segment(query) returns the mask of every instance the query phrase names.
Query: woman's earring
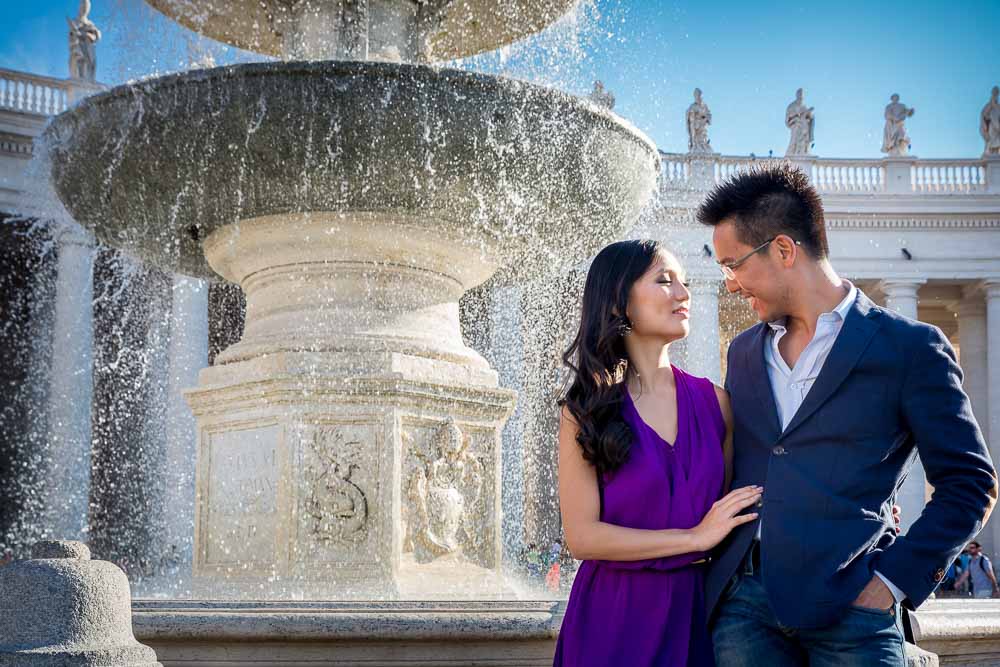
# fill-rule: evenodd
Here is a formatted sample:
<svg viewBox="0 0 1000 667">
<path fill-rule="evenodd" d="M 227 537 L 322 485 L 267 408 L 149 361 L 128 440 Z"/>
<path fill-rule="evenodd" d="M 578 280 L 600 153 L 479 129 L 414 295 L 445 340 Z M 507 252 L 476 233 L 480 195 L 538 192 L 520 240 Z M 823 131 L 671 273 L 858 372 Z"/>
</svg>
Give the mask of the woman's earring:
<svg viewBox="0 0 1000 667">
<path fill-rule="evenodd" d="M 628 335 L 632 332 L 632 328 L 631 323 L 627 317 L 621 317 L 618 326 L 618 332 L 620 336 L 624 337 Z"/>
</svg>

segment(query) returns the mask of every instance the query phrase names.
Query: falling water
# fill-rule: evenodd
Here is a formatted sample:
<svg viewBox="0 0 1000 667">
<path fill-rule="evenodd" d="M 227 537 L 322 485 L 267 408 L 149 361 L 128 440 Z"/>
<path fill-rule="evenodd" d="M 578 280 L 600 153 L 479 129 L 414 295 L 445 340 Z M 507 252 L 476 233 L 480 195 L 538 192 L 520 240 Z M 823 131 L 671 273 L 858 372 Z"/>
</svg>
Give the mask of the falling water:
<svg viewBox="0 0 1000 667">
<path fill-rule="evenodd" d="M 190 596 L 191 518 L 194 512 L 194 425 L 180 391 L 197 383 L 197 370 L 243 336 L 245 300 L 233 285 L 184 278 L 99 243 L 93 253 L 90 387 L 74 398 L 90 416 L 89 473 L 79 477 L 82 488 L 58 490 L 64 495 L 86 494 L 89 509 L 83 530 L 96 555 L 120 563 L 144 596 Z M 186 71 L 184 82 L 201 82 L 210 92 L 199 99 L 220 114 L 237 104 L 244 117 L 240 141 L 244 152 L 257 142 L 264 120 L 279 117 L 300 143 L 269 146 L 287 152 L 285 163 L 302 165 L 289 192 L 268 194 L 288 199 L 291 210 L 310 210 L 306 201 L 370 196 L 375 201 L 432 202 L 454 176 L 451 150 L 459 137 L 448 135 L 450 105 L 461 103 L 461 88 L 433 94 L 424 114 L 418 118 L 424 142 L 419 163 L 400 170 L 423 174 L 411 182 L 387 181 L 383 173 L 340 174 L 344 128 L 315 89 L 288 79 L 275 94 L 252 96 L 244 86 L 220 86 L 217 73 L 200 77 L 191 70 L 267 59 L 184 32 L 144 4 L 118 0 L 107 41 L 123 53 L 156 53 L 152 71 L 138 71 L 130 58 L 120 58 L 116 78 L 134 82 L 126 116 L 104 120 L 108 139 L 88 160 L 105 185 L 81 196 L 102 197 L 125 167 L 130 144 L 143 146 L 164 178 L 181 184 L 171 202 L 161 202 L 156 193 L 140 190 L 112 232 L 117 245 L 157 257 L 197 276 L 211 275 L 202 260 L 185 255 L 184 238 L 174 235 L 174 220 L 191 219 L 214 225 L 239 218 L 270 185 L 261 179 L 243 151 L 226 175 L 209 175 L 229 128 L 187 115 L 195 97 L 150 94 L 164 73 Z M 516 410 L 504 427 L 501 466 L 503 569 L 512 582 L 509 594 L 536 596 L 565 594 L 573 563 L 562 546 L 556 489 L 555 401 L 564 379 L 560 356 L 573 332 L 585 266 L 575 261 L 573 230 L 545 229 L 545 211 L 535 193 L 561 163 L 546 158 L 551 137 L 574 130 L 557 124 L 542 128 L 532 125 L 530 105 L 496 109 L 496 119 L 513 121 L 518 148 L 541 157 L 547 170 L 526 182 L 521 165 L 500 163 L 496 185 L 483 184 L 468 200 L 453 196 L 451 204 L 506 252 L 526 252 L 538 234 L 567 233 L 566 247 L 552 246 L 531 254 L 532 262 L 561 268 L 546 273 L 513 267 L 464 295 L 460 303 L 462 336 L 497 372 L 501 386 L 518 391 Z M 2 548 L 14 551 L 51 531 L 51 500 L 35 501 L 32 494 L 52 468 L 44 453 L 56 430 L 38 405 L 46 405 L 51 359 L 60 353 L 51 338 L 51 315 L 43 306 L 52 302 L 56 246 L 50 242 L 51 230 L 73 225 L 50 185 L 48 156 L 72 136 L 67 122 L 40 145 L 24 207 L 30 219 L 52 222 L 20 226 L 34 237 L 32 255 L 2 276 L 26 275 L 32 262 L 47 268 L 17 290 L 16 312 L 3 324 L 24 323 L 32 376 L 5 405 L 4 419 L 19 420 L 22 441 L 3 450 L 18 467 L 9 496 L 21 502 L 6 512 Z M 586 1 L 541 33 L 495 51 L 438 65 L 514 78 L 579 94 L 586 93 L 593 79 L 592 44 L 614 31 L 593 1 Z M 149 138 L 139 134 L 151 118 L 163 119 L 175 137 L 165 161 Z M 171 368 L 172 349 L 192 350 L 175 342 L 183 338 L 200 340 L 205 350 Z M 306 315 L 304 326 L 322 329 L 338 314 L 335 306 Z M 481 150 L 502 160 L 510 139 L 489 133 Z M 390 78 L 375 104 L 387 109 L 401 92 Z M 143 226 L 141 213 L 156 210 L 169 222 L 162 230 Z M 556 561 L 564 567 L 556 591 L 545 588 L 544 575 Z M 103 110 L 90 106 L 77 117 L 95 123 Z M 194 243 L 204 239 L 211 228 L 188 228 Z M 579 145 L 580 160 L 590 156 L 597 146 Z M 370 150 L 381 151 L 384 137 L 374 134 Z M 202 322 L 190 317 L 200 304 L 208 315 Z M 290 598 L 304 593 L 276 584 Z M 282 108 L 275 101 L 295 102 Z"/>
</svg>

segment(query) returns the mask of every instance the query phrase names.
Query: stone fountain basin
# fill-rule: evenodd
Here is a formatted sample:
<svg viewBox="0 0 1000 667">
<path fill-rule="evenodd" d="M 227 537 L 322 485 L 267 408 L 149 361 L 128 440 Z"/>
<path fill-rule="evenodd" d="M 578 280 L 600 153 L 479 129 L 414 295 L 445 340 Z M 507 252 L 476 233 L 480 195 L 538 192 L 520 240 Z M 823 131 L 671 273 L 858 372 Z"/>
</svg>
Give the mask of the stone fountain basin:
<svg viewBox="0 0 1000 667">
<path fill-rule="evenodd" d="M 626 121 L 584 99 L 511 79 L 419 65 L 346 62 L 240 64 L 130 83 L 89 98 L 54 119 L 44 134 L 55 190 L 73 217 L 103 241 L 162 268 L 202 278 L 217 278 L 203 255 L 202 242 L 211 232 L 245 219 L 314 212 L 401 215 L 451 238 L 458 235 L 506 280 L 524 279 L 578 262 L 624 232 L 651 195 L 659 166 L 656 146 Z"/>
<path fill-rule="evenodd" d="M 500 3 L 493 0 L 452 0 L 441 3 L 440 20 L 430 37 L 430 56 L 435 60 L 455 59 L 497 49 L 542 30 L 578 5 L 579 0 L 506 0 Z M 184 26 L 207 37 L 248 50 L 278 57 L 282 56 L 282 34 L 274 19 L 288 13 L 288 1 L 274 0 L 146 0 L 149 5 Z M 388 5 L 402 18 L 416 12 L 416 2 L 397 0 L 393 3 L 375 2 L 373 9 Z M 318 6 L 335 4 L 330 0 L 309 3 Z"/>
</svg>

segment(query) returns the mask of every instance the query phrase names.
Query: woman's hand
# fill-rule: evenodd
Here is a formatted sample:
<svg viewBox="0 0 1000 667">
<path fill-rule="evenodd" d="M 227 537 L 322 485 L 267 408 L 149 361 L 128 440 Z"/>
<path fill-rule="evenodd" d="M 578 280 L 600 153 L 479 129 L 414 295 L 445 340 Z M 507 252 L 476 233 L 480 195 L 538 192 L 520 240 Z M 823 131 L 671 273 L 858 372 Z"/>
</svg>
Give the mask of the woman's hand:
<svg viewBox="0 0 1000 667">
<path fill-rule="evenodd" d="M 715 503 L 700 523 L 693 530 L 697 551 L 708 551 L 716 546 L 736 527 L 753 521 L 758 517 L 758 513 L 753 513 L 737 516 L 741 511 L 758 503 L 763 493 L 763 487 L 757 486 L 747 486 L 733 491 Z"/>
</svg>

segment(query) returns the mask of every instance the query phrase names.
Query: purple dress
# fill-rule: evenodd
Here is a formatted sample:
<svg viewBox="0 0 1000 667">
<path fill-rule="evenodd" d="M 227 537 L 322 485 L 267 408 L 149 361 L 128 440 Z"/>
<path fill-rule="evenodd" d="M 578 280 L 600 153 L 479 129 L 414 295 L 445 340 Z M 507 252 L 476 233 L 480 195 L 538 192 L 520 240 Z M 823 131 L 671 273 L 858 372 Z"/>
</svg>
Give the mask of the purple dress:
<svg viewBox="0 0 1000 667">
<path fill-rule="evenodd" d="M 583 561 L 578 570 L 568 601 L 556 649 L 554 665 L 569 667 L 625 666 L 700 667 L 714 665 L 712 646 L 706 627 L 703 591 L 703 565 L 694 562 L 707 557 L 703 552 L 637 561 Z M 713 384 L 673 367 L 677 390 L 678 434 L 673 448 L 642 420 L 627 392 L 622 412 L 634 435 L 628 460 L 619 469 L 598 479 L 601 492 L 601 521 L 632 528 L 651 529 L 684 529 L 696 527 L 723 491 L 725 425 Z"/>
</svg>

